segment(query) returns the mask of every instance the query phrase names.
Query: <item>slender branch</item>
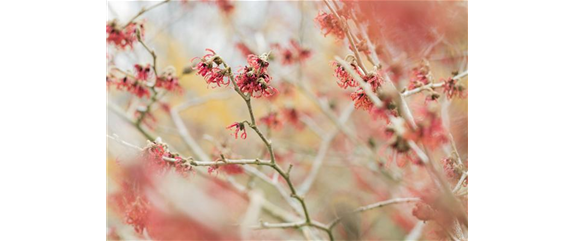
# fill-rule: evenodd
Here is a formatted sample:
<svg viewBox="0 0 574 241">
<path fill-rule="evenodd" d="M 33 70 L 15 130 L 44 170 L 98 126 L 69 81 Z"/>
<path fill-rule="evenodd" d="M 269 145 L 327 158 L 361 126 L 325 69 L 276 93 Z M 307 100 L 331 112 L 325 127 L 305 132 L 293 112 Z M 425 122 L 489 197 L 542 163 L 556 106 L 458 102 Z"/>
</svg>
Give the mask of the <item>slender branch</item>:
<svg viewBox="0 0 574 241">
<path fill-rule="evenodd" d="M 436 88 L 439 88 L 444 86 L 444 82 L 440 82 L 442 83 L 430 83 L 426 85 L 410 90 L 407 90 L 401 93 L 401 94 L 403 97 L 407 97 L 421 92 L 426 90 L 427 91 L 431 91 Z"/>
<path fill-rule="evenodd" d="M 146 134 L 141 125 L 142 122 L 145 117 L 151 110 L 152 105 L 157 102 L 158 98 L 158 92 L 155 88 L 156 80 L 154 79 L 152 83 L 147 85 L 151 85 L 150 88 L 152 91 L 152 95 L 150 101 L 143 111 L 140 112 L 140 116 L 138 118 L 135 123 L 136 127 L 139 130 L 150 140 L 153 140 L 151 136 Z M 157 80 L 158 74 L 157 75 L 156 65 L 157 57 L 154 51 L 150 50 L 146 44 L 142 41 L 140 31 L 139 33 L 139 29 L 137 33 L 137 38 L 138 40 L 150 54 L 152 56 L 153 60 L 153 70 L 156 78 Z"/>
<path fill-rule="evenodd" d="M 255 165 L 270 166 L 273 164 L 269 161 L 267 161 L 256 159 L 247 159 L 233 160 L 225 159 L 227 160 L 207 161 L 202 161 L 188 160 L 192 166 L 220 166 L 233 164 L 244 165 Z M 164 157 L 163 156 L 163 160 L 168 161 L 174 162 L 178 160 L 174 158 Z"/>
<path fill-rule="evenodd" d="M 161 2 L 151 6 L 147 8 L 143 8 L 133 17 L 126 23 L 123 28 L 127 27 L 127 26 L 140 16 L 149 11 L 157 7 L 170 1 L 172 0 L 165 0 Z"/>
<path fill-rule="evenodd" d="M 302 195 L 306 194 L 310 189 L 318 174 L 326 155 L 329 148 L 330 144 L 338 132 L 340 130 L 336 129 L 325 136 L 320 146 L 318 153 L 315 158 L 310 173 L 300 186 L 299 190 Z M 354 105 L 350 104 L 344 111 L 339 119 L 343 123 L 347 121 L 354 109 Z"/>
<path fill-rule="evenodd" d="M 251 97 L 243 93 L 236 82 L 234 76 L 229 67 L 226 63 L 222 58 L 218 56 L 214 56 L 213 58 L 219 58 L 224 66 L 228 71 L 228 75 L 230 80 L 233 84 L 235 90 L 244 100 L 247 106 L 251 121 L 250 122 L 246 121 L 250 128 L 253 129 L 264 143 L 269 153 L 271 161 L 268 166 L 274 169 L 286 182 L 291 192 L 291 197 L 299 201 L 303 211 L 305 217 L 304 226 L 314 226 L 309 214 L 306 204 L 303 197 L 298 194 L 290 178 L 289 173 L 284 171 L 280 166 L 276 164 L 275 156 L 271 142 L 263 135 L 256 124 L 252 106 L 251 101 Z M 332 241 L 332 235 L 330 230 L 324 230 L 329 236 Z"/>
</svg>

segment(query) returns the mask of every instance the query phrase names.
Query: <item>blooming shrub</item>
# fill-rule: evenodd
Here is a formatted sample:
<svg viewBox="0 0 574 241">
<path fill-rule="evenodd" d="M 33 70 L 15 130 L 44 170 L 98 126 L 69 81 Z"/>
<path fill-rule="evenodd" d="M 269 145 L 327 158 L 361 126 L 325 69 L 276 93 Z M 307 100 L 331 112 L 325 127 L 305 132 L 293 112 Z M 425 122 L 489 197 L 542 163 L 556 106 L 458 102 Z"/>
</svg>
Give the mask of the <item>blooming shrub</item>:
<svg viewBox="0 0 574 241">
<path fill-rule="evenodd" d="M 418 239 L 468 240 L 468 158 L 465 126 L 457 123 L 467 117 L 449 113 L 465 113 L 468 93 L 467 57 L 453 54 L 448 61 L 436 61 L 434 56 L 466 51 L 466 9 L 459 3 L 444 2 L 418 3 L 386 2 L 274 2 L 192 1 L 174 2 L 166 1 L 147 5 L 124 23 L 115 19 L 107 22 L 108 70 L 106 81 L 110 114 L 108 126 L 109 150 L 108 175 L 109 238 L 175 240 L 218 239 L 290 239 L 329 240 L 340 239 L 393 240 L 411 237 Z M 178 5 L 185 25 L 176 24 L 175 14 L 162 5 Z M 376 228 L 379 216 L 395 224 L 384 229 Z M 265 5 L 270 16 L 260 14 L 251 7 Z M 162 27 L 161 16 L 169 18 L 173 28 Z M 283 8 L 302 15 L 295 20 L 290 11 L 278 13 Z"/>
</svg>

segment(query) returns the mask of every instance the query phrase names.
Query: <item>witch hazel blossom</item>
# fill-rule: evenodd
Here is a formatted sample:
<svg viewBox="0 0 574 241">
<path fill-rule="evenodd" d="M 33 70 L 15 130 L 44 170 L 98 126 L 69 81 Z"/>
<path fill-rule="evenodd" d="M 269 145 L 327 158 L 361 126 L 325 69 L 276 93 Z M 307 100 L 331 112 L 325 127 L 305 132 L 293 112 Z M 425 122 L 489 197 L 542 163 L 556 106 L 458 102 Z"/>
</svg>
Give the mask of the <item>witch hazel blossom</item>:
<svg viewBox="0 0 574 241">
<path fill-rule="evenodd" d="M 188 172 L 192 171 L 192 167 L 191 163 L 187 160 L 181 157 L 177 154 L 173 153 L 168 149 L 167 145 L 158 141 L 153 142 L 149 142 L 147 147 L 143 151 L 142 158 L 145 162 L 147 167 L 152 171 L 158 173 L 164 173 L 169 170 L 172 169 L 183 176 L 187 176 Z"/>
<path fill-rule="evenodd" d="M 280 60 L 283 65 L 290 65 L 296 63 L 302 63 L 311 57 L 312 53 L 310 49 L 304 48 L 300 46 L 298 42 L 294 40 L 290 40 L 289 46 L 283 47 L 281 45 L 277 44 L 272 45 L 272 48 L 277 49 L 279 53 Z"/>
<path fill-rule="evenodd" d="M 239 89 L 242 93 L 247 94 L 253 98 L 268 97 L 274 95 L 277 91 L 275 88 L 269 85 L 272 78 L 267 72 L 267 69 L 270 63 L 267 61 L 268 55 L 264 54 L 260 56 L 252 55 L 248 55 L 248 65 L 241 68 L 236 76 L 236 82 Z"/>
<path fill-rule="evenodd" d="M 240 136 L 242 140 L 247 138 L 246 127 L 245 129 L 245 124 L 241 122 L 235 122 L 227 127 L 226 129 L 230 130 L 234 130 L 234 132 L 235 133 L 231 134 L 235 136 L 235 139 L 237 139 L 240 132 L 242 132 Z"/>
<path fill-rule="evenodd" d="M 106 79 L 111 82 L 108 84 L 112 85 L 116 85 L 116 89 L 121 90 L 123 90 L 131 93 L 139 97 L 140 98 L 148 98 L 151 96 L 151 92 L 147 86 L 147 82 L 145 81 L 140 80 L 131 76 L 126 75 L 122 78 L 118 79 L 111 77 L 113 78 Z"/>
<path fill-rule="evenodd" d="M 283 121 L 279 116 L 277 112 L 272 112 L 267 115 L 263 117 L 260 118 L 260 121 L 264 124 L 270 128 L 278 130 L 282 128 L 283 124 Z"/>
<path fill-rule="evenodd" d="M 344 32 L 342 24 L 334 14 L 322 12 L 320 11 L 318 15 L 315 19 L 315 20 L 319 25 L 324 36 L 326 36 L 330 34 L 333 34 L 336 38 L 340 39 L 344 39 L 345 37 L 345 32 Z"/>
<path fill-rule="evenodd" d="M 333 61 L 331 65 L 335 68 L 334 72 L 334 76 L 337 78 L 338 82 L 337 81 L 338 86 L 344 89 L 346 89 L 350 87 L 356 87 L 359 85 L 350 74 L 344 69 L 342 65 L 335 61 Z M 359 72 L 356 66 L 357 65 L 351 64 L 355 71 L 359 74 Z"/>
<path fill-rule="evenodd" d="M 107 37 L 106 39 L 107 43 L 114 45 L 120 49 L 133 48 L 133 44 L 137 42 L 137 38 L 138 30 L 141 37 L 145 36 L 144 35 L 144 26 L 143 22 L 138 23 L 136 22 L 132 22 L 128 23 L 125 27 L 121 27 L 117 21 L 118 20 L 112 20 L 107 23 L 106 28 Z"/>
<path fill-rule="evenodd" d="M 179 80 L 175 73 L 175 68 L 171 67 L 168 67 L 160 76 L 156 78 L 156 82 L 155 86 L 159 88 L 162 88 L 169 91 L 175 91 L 181 93 L 183 90 L 179 83 Z"/>
<path fill-rule="evenodd" d="M 448 99 L 452 99 L 454 97 L 462 98 L 466 98 L 467 97 L 467 93 L 465 91 L 466 88 L 460 82 L 460 80 L 459 80 L 452 77 L 442 81 L 444 81 L 444 92 Z"/>
<path fill-rule="evenodd" d="M 222 63 L 222 62 L 213 50 L 209 49 L 205 49 L 208 53 L 204 55 L 196 65 L 194 69 L 197 70 L 196 74 L 202 76 L 208 85 L 213 87 L 213 88 L 217 87 L 228 86 L 230 82 L 228 74 L 229 74 L 229 70 L 225 69 L 218 68 Z M 195 57 L 192 61 L 196 59 Z"/>
</svg>

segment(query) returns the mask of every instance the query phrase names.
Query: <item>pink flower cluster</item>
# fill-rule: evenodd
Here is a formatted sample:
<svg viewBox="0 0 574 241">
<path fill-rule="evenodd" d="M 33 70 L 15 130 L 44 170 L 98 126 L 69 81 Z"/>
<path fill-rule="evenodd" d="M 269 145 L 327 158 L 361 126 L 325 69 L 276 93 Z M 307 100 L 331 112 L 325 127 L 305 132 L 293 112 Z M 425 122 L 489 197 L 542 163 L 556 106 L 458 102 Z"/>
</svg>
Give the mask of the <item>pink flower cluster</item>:
<svg viewBox="0 0 574 241">
<path fill-rule="evenodd" d="M 291 39 L 290 46 L 283 47 L 279 44 L 275 44 L 271 46 L 279 51 L 279 57 L 283 65 L 290 65 L 296 63 L 301 63 L 305 61 L 311 57 L 311 50 L 301 47 L 297 41 Z"/>
<path fill-rule="evenodd" d="M 256 98 L 265 97 L 270 97 L 278 91 L 273 87 L 269 85 L 272 78 L 268 75 L 267 70 L 269 63 L 266 56 L 249 55 L 247 61 L 248 59 L 248 66 L 241 68 L 236 76 L 236 82 L 241 92 L 248 94 L 252 97 Z"/>
<path fill-rule="evenodd" d="M 340 64 L 333 60 L 332 64 L 335 68 L 335 71 L 334 76 L 337 78 L 338 82 L 337 81 L 338 86 L 344 89 L 346 89 L 349 87 L 356 87 L 359 85 L 354 79 L 351 75 L 351 74 L 346 71 Z M 352 64 L 351 65 L 354 69 L 354 71 L 358 74 L 360 74 L 356 66 L 357 65 Z"/>
<path fill-rule="evenodd" d="M 430 83 L 430 81 L 428 77 L 429 71 L 429 66 L 427 65 L 422 65 L 422 64 L 412 69 L 411 74 L 410 83 L 409 81 L 408 89 L 410 90 L 426 85 Z"/>
<path fill-rule="evenodd" d="M 338 19 L 334 14 L 328 14 L 323 12 L 319 12 L 318 16 L 314 19 L 319 25 L 325 37 L 326 36 L 332 33 L 336 37 L 339 39 L 344 39 L 345 37 L 345 33 L 342 26 L 341 22 Z"/>
<path fill-rule="evenodd" d="M 444 87 L 444 92 L 446 95 L 448 99 L 452 99 L 454 97 L 462 98 L 466 98 L 467 97 L 467 93 L 465 91 L 466 88 L 461 84 L 459 80 L 456 80 L 451 77 L 445 80 L 444 79 L 444 84 L 443 89 Z"/>
<path fill-rule="evenodd" d="M 147 167 L 151 170 L 157 172 L 162 173 L 170 169 L 174 169 L 178 173 L 184 176 L 186 176 L 188 172 L 192 170 L 192 166 L 189 162 L 182 158 L 177 154 L 171 153 L 165 144 L 155 142 L 151 142 L 143 151 L 142 159 L 143 159 Z"/>
<path fill-rule="evenodd" d="M 148 81 L 153 75 L 150 64 L 145 65 L 136 64 L 134 67 L 135 71 L 134 75 L 127 74 L 122 78 L 117 78 L 114 74 L 109 74 L 106 78 L 107 86 L 115 85 L 118 90 L 123 90 L 131 93 L 141 98 L 149 98 L 151 95 L 151 91 L 148 85 Z M 155 87 L 165 89 L 169 91 L 181 91 L 182 89 L 180 85 L 177 76 L 175 76 L 173 69 L 167 69 L 161 76 L 157 77 Z"/>
<path fill-rule="evenodd" d="M 128 47 L 133 48 L 133 43 L 137 41 L 137 32 L 139 28 L 140 36 L 144 37 L 144 27 L 143 23 L 130 22 L 124 27 L 118 26 L 117 20 L 112 20 L 107 23 L 106 28 L 107 37 L 106 39 L 107 43 L 110 43 L 116 46 L 120 49 L 124 49 Z"/>
<path fill-rule="evenodd" d="M 205 54 L 195 68 L 198 72 L 195 74 L 202 76 L 205 80 L 208 86 L 215 84 L 213 88 L 222 86 L 228 86 L 230 82 L 227 69 L 220 69 L 219 66 L 222 62 L 221 61 L 214 51 L 210 49 L 206 49 L 209 53 Z M 224 79 L 227 77 L 227 80 Z"/>
</svg>

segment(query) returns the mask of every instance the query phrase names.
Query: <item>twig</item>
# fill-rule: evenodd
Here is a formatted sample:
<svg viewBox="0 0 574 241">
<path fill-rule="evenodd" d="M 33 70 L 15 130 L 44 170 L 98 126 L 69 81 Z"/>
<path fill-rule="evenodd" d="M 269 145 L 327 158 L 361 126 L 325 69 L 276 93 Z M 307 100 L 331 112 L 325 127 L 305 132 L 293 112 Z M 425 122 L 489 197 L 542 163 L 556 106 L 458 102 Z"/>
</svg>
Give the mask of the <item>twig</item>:
<svg viewBox="0 0 574 241">
<path fill-rule="evenodd" d="M 123 28 L 127 27 L 127 26 L 140 16 L 144 14 L 144 13 L 157 7 L 170 1 L 171 0 L 166 0 L 151 6 L 147 8 L 143 8 L 133 17 L 126 23 Z"/>
<path fill-rule="evenodd" d="M 336 129 L 325 136 L 320 146 L 318 153 L 315 158 L 313 164 L 311 171 L 307 177 L 300 186 L 299 189 L 300 193 L 303 195 L 307 193 L 315 180 L 318 174 L 326 155 L 329 148 L 330 144 L 338 132 L 340 130 Z M 350 104 L 341 115 L 339 119 L 343 123 L 347 121 L 354 109 L 354 104 Z"/>
<path fill-rule="evenodd" d="M 347 213 L 344 214 L 336 218 L 332 221 L 329 223 L 328 227 L 330 230 L 336 225 L 344 218 L 353 214 L 364 212 L 370 210 L 387 206 L 392 204 L 403 203 L 416 202 L 420 200 L 419 198 L 395 198 L 397 199 L 392 199 L 376 203 L 371 204 L 366 206 L 360 207 L 351 212 Z"/>
</svg>

